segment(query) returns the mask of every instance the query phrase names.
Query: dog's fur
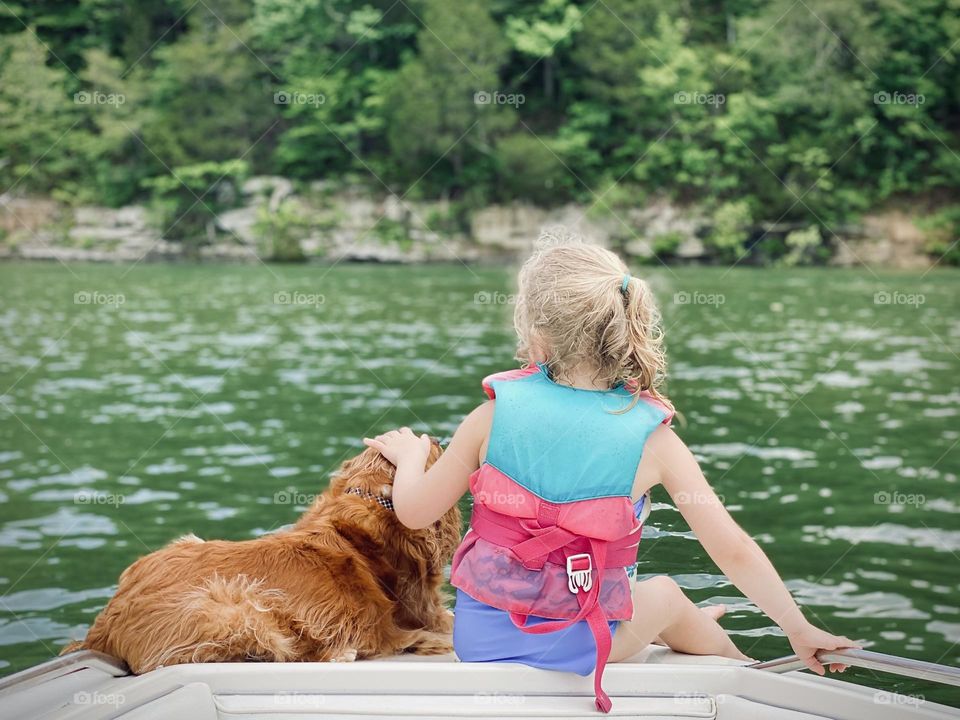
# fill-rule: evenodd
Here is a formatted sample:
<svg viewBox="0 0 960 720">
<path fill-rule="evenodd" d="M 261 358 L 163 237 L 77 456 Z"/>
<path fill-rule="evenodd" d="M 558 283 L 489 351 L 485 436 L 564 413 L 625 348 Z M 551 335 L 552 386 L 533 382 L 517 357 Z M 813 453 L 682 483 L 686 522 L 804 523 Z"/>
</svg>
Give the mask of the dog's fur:
<svg viewBox="0 0 960 720">
<path fill-rule="evenodd" d="M 135 674 L 178 663 L 226 661 L 342 661 L 411 652 L 426 654 L 450 653 L 452 621 L 441 592 L 443 567 L 451 558 L 460 537 L 460 514 L 455 506 L 434 525 L 421 530 L 406 529 L 391 511 L 372 499 L 345 492 L 353 487 L 389 498 L 395 468 L 376 451 L 369 449 L 342 464 L 329 489 L 317 498 L 292 529 L 245 542 L 204 541 L 190 534 L 137 561 L 122 573 L 117 592 L 97 618 L 83 641 L 69 644 L 63 652 L 84 648 L 101 651 L 125 660 Z M 442 452 L 435 443 L 428 462 L 432 464 Z"/>
</svg>

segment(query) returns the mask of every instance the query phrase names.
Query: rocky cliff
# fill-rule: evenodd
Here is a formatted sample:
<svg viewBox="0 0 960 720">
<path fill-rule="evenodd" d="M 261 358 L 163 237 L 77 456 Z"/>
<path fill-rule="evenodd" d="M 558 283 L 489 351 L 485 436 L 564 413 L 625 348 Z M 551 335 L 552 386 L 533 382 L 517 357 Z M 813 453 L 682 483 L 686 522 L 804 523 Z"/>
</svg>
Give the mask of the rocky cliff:
<svg viewBox="0 0 960 720">
<path fill-rule="evenodd" d="M 244 182 L 241 205 L 218 214 L 206 237 L 189 244 L 165 239 L 147 207 L 138 205 L 119 208 L 71 207 L 46 198 L 0 197 L 0 258 L 126 262 L 187 259 L 254 262 L 260 260 L 337 260 L 383 262 L 479 261 L 517 258 L 529 252 L 542 227 L 561 224 L 575 229 L 590 241 L 613 248 L 637 260 L 653 262 L 720 262 L 708 243 L 712 220 L 697 207 L 681 206 L 660 197 L 634 207 L 613 209 L 600 202 L 594 206 L 569 205 L 548 209 L 526 204 L 492 205 L 466 214 L 448 201 L 410 201 L 391 195 L 374 196 L 364 189 L 343 190 L 318 181 L 297 191 L 289 179 L 257 176 Z M 827 262 L 840 266 L 868 265 L 912 268 L 929 266 L 933 260 L 925 251 L 924 235 L 904 210 L 874 212 L 842 230 L 819 231 Z M 796 227 L 769 225 L 743 228 L 745 260 L 749 262 L 749 247 L 767 238 L 784 239 Z"/>
</svg>

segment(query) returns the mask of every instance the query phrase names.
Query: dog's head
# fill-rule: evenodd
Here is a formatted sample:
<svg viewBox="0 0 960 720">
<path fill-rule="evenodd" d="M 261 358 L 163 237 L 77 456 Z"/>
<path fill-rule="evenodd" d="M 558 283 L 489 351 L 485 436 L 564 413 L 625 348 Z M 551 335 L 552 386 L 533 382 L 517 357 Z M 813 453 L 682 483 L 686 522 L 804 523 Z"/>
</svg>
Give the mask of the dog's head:
<svg viewBox="0 0 960 720">
<path fill-rule="evenodd" d="M 421 559 L 437 573 L 451 558 L 460 540 L 462 518 L 456 505 L 448 511 L 434 524 L 422 529 L 414 530 L 406 527 L 397 519 L 392 506 L 392 495 L 395 467 L 376 450 L 368 448 L 356 456 L 345 461 L 334 475 L 329 489 L 317 502 L 316 509 L 322 507 L 329 513 L 335 514 L 337 526 L 342 527 L 346 524 L 363 531 L 374 542 L 390 550 L 395 550 L 414 561 Z M 443 453 L 438 441 L 433 439 L 426 465 L 428 469 Z"/>
</svg>

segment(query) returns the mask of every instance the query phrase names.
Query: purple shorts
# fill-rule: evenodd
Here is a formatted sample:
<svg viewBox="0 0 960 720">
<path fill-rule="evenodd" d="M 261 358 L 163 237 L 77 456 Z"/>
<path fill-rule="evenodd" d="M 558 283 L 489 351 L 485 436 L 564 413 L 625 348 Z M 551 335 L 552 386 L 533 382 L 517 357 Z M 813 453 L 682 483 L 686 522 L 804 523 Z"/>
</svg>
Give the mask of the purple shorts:
<svg viewBox="0 0 960 720">
<path fill-rule="evenodd" d="M 596 664 L 596 643 L 585 620 L 557 632 L 541 634 L 525 633 L 514 625 L 507 612 L 490 606 L 477 600 L 464 591 L 457 588 L 453 638 L 455 654 L 463 662 L 516 662 L 539 668 L 577 673 L 585 676 L 593 672 Z M 639 519 L 644 516 L 645 505 L 648 499 L 645 495 L 634 503 L 634 514 Z M 537 625 L 549 619 L 530 615 L 527 620 L 528 625 Z M 612 636 L 620 623 L 609 621 Z"/>
<path fill-rule="evenodd" d="M 525 633 L 514 625 L 507 612 L 482 603 L 458 588 L 456 597 L 453 639 L 455 652 L 462 662 L 514 662 L 544 669 L 572 672 L 585 676 L 594 671 L 596 662 L 596 645 L 586 621 L 582 620 L 563 630 L 542 634 Z M 528 625 L 542 624 L 550 619 L 529 615 Z M 613 635 L 619 623 L 612 621 L 608 623 Z"/>
</svg>

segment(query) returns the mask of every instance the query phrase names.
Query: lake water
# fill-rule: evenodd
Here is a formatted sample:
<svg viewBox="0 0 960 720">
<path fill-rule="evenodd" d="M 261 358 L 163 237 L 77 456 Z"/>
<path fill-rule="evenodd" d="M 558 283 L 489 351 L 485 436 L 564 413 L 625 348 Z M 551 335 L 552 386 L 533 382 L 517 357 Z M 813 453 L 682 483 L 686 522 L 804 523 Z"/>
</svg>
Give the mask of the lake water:
<svg viewBox="0 0 960 720">
<path fill-rule="evenodd" d="M 50 658 L 68 639 L 80 637 L 111 594 L 118 574 L 134 559 L 189 531 L 208 538 L 247 539 L 295 521 L 305 496 L 320 491 L 339 462 L 359 449 L 361 436 L 404 424 L 445 437 L 480 400 L 479 379 L 493 371 L 514 367 L 509 270 L 438 266 L 136 266 L 2 264 L 0 279 L 0 674 Z M 867 641 L 872 650 L 960 665 L 960 500 L 958 496 L 960 328 L 956 272 L 897 274 L 816 269 L 762 270 L 637 268 L 654 283 L 664 314 L 671 361 L 669 392 L 687 424 L 679 429 L 736 518 L 762 545 L 812 619 L 831 630 Z M 668 573 L 697 601 L 732 605 L 725 624 L 745 653 L 766 659 L 790 653 L 778 630 L 720 575 L 661 490 L 641 548 L 640 574 Z M 878 686 L 959 705 L 957 691 L 849 672 Z"/>
</svg>

